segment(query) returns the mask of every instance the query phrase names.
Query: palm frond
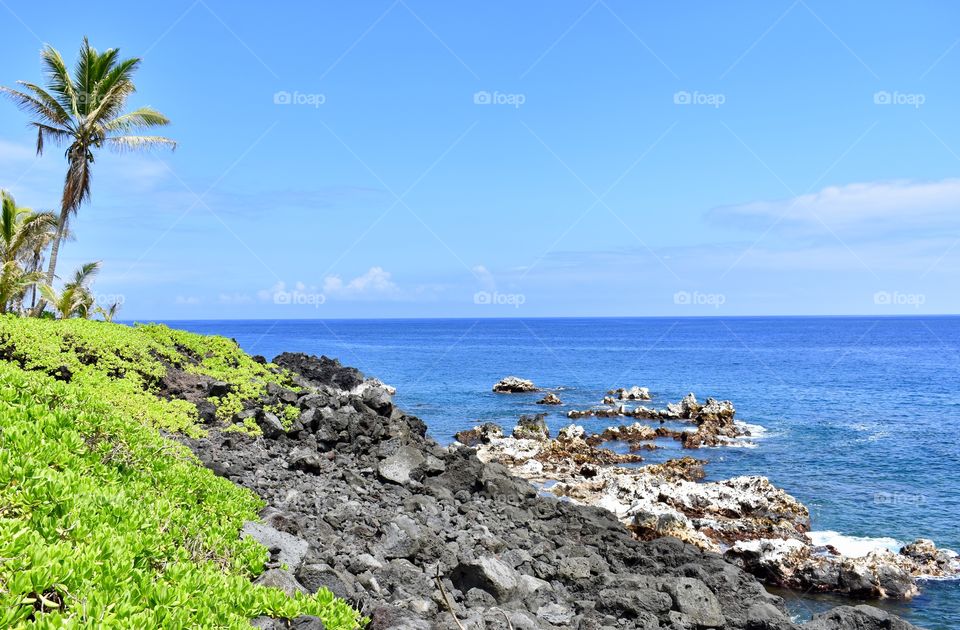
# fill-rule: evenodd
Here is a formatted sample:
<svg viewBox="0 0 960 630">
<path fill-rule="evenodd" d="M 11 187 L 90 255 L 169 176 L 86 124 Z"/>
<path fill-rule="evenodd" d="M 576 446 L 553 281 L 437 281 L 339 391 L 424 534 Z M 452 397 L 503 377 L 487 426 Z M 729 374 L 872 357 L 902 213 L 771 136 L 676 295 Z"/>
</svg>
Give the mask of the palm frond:
<svg viewBox="0 0 960 630">
<path fill-rule="evenodd" d="M 60 297 L 54 288 L 49 285 L 45 284 L 39 284 L 38 287 L 40 293 L 44 299 L 52 304 L 56 305 L 59 301 Z"/>
<path fill-rule="evenodd" d="M 94 124 L 112 119 L 121 112 L 129 95 L 137 91 L 131 77 L 142 61 L 138 58 L 131 58 L 114 65 L 111 60 L 111 67 L 103 68 L 105 74 L 97 77 L 96 83 L 92 87 L 93 91 L 90 95 L 92 107 L 88 111 L 88 117 Z M 98 66 L 104 61 L 98 60 Z"/>
<path fill-rule="evenodd" d="M 148 107 L 142 107 L 133 111 L 115 118 L 107 122 L 103 126 L 104 130 L 108 132 L 114 132 L 127 133 L 131 131 L 153 127 L 166 125 L 170 123 L 169 119 L 158 111 Z"/>
<path fill-rule="evenodd" d="M 57 111 L 50 108 L 48 104 L 42 102 L 34 96 L 5 86 L 0 86 L 0 93 L 4 94 L 18 106 L 22 110 L 50 124 L 60 124 Z"/>
<path fill-rule="evenodd" d="M 73 88 L 76 95 L 77 113 L 86 116 L 90 109 L 90 97 L 94 92 L 94 75 L 98 52 L 90 44 L 88 38 L 84 37 L 83 43 L 75 66 L 73 80 Z"/>
<path fill-rule="evenodd" d="M 86 284 L 100 271 L 101 265 L 101 261 L 90 262 L 80 266 L 75 272 L 72 280 L 65 285 L 65 289 L 78 289 L 85 288 Z"/>
<path fill-rule="evenodd" d="M 172 150 L 176 148 L 177 144 L 176 142 L 168 138 L 160 136 L 145 136 L 126 135 L 106 138 L 106 142 L 109 147 L 118 152 L 135 151 L 143 150 L 155 146 L 161 146 L 169 148 Z"/>
<path fill-rule="evenodd" d="M 65 111 L 77 114 L 77 98 L 69 71 L 60 53 L 51 46 L 47 45 L 41 53 L 41 62 L 47 75 L 49 88 L 53 92 L 56 99 Z"/>
<path fill-rule="evenodd" d="M 50 118 L 53 123 L 64 126 L 68 126 L 71 121 L 71 116 L 69 112 L 65 110 L 56 98 L 43 88 L 35 84 L 23 81 L 16 82 L 30 91 L 35 99 L 48 108 L 53 115 Z"/>
<path fill-rule="evenodd" d="M 38 155 L 42 153 L 47 139 L 50 138 L 59 146 L 73 138 L 73 134 L 70 131 L 53 127 L 37 122 L 32 122 L 29 124 L 37 129 L 37 138 L 36 151 Z"/>
</svg>

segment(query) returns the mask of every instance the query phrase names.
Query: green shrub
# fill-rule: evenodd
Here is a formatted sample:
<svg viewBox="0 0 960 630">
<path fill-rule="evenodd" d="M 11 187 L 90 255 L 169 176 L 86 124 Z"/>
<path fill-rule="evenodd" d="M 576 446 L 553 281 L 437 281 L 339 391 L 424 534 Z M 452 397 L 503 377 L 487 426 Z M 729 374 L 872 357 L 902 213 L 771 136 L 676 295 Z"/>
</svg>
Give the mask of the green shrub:
<svg viewBox="0 0 960 630">
<path fill-rule="evenodd" d="M 159 399 L 148 390 L 163 375 L 164 365 L 185 365 L 200 358 L 194 369 L 209 369 L 221 378 L 281 379 L 224 340 L 164 331 L 159 327 L 132 328 L 83 320 L 43 321 L 0 317 L 0 428 L 0 627 L 52 628 L 244 628 L 258 614 L 288 619 L 305 613 L 320 616 L 328 628 L 356 628 L 364 622 L 354 610 L 325 590 L 313 596 L 288 597 L 281 591 L 252 585 L 250 579 L 262 571 L 266 550 L 250 538 L 238 538 L 243 521 L 254 520 L 262 504 L 256 496 L 203 468 L 187 448 L 162 436 L 156 427 L 196 431 L 195 416 L 183 405 Z M 69 382 L 58 381 L 49 373 L 62 366 L 73 372 Z"/>
<path fill-rule="evenodd" d="M 14 362 L 26 369 L 52 374 L 64 369 L 70 372 L 72 381 L 89 385 L 101 398 L 135 418 L 165 430 L 199 436 L 202 432 L 197 425 L 196 409 L 192 404 L 179 400 L 167 400 L 156 396 L 156 388 L 169 366 L 229 383 L 232 391 L 224 397 L 211 399 L 217 406 L 217 418 L 229 423 L 235 414 L 243 409 L 244 402 L 257 400 L 265 395 L 268 382 L 295 389 L 287 374 L 274 366 L 258 364 L 232 340 L 216 336 L 202 336 L 154 324 L 132 327 L 82 319 L 60 320 L 42 320 L 9 316 L 0 316 L 0 358 Z M 278 412 L 279 417 L 289 417 L 297 408 L 286 407 Z"/>
</svg>

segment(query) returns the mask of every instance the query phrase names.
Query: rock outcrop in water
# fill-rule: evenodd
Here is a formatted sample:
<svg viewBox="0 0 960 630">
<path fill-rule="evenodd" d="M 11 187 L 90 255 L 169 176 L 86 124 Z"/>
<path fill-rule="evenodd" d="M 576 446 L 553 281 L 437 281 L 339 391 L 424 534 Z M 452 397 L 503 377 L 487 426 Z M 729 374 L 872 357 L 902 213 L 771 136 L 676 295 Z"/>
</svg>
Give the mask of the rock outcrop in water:
<svg viewBox="0 0 960 630">
<path fill-rule="evenodd" d="M 495 384 L 492 391 L 496 393 L 527 393 L 539 391 L 532 381 L 513 376 L 509 376 L 502 379 Z"/>
<path fill-rule="evenodd" d="M 546 394 L 543 398 L 537 401 L 537 404 L 546 405 L 562 405 L 563 403 L 561 399 L 555 394 L 551 392 Z"/>
<path fill-rule="evenodd" d="M 630 388 L 619 388 L 615 390 L 611 390 L 607 392 L 608 396 L 614 397 L 618 400 L 651 400 L 649 389 L 645 387 L 633 386 Z"/>
<path fill-rule="evenodd" d="M 764 477 L 742 477 L 707 483 L 695 483 L 704 476 L 703 461 L 687 457 L 641 468 L 617 466 L 631 461 L 602 447 L 610 441 L 629 443 L 632 452 L 658 438 L 672 435 L 639 423 L 611 428 L 587 437 L 582 427 L 572 425 L 560 430 L 557 440 L 538 439 L 493 438 L 478 446 L 478 456 L 484 461 L 502 463 L 517 475 L 539 483 L 553 482 L 548 492 L 585 505 L 599 506 L 612 512 L 637 539 L 649 541 L 668 535 L 710 551 L 722 553 L 728 560 L 771 584 L 808 592 L 837 592 L 860 598 L 909 598 L 917 593 L 916 578 L 960 575 L 960 562 L 952 551 L 938 550 L 931 541 L 919 540 L 896 553 L 881 550 L 862 557 L 845 557 L 828 548 L 817 547 L 809 537 L 810 523 L 808 508 Z M 706 424 L 732 421 L 732 406 L 709 401 L 701 407 L 691 395 L 673 408 L 674 412 Z M 560 450 L 577 456 L 553 457 Z"/>
<path fill-rule="evenodd" d="M 261 579 L 289 590 L 328 588 L 354 602 L 371 618 L 371 629 L 490 628 L 729 628 L 783 630 L 798 628 L 786 616 L 780 598 L 768 594 L 753 577 L 715 554 L 669 537 L 645 542 L 632 537 L 611 511 L 538 496 L 530 483 L 511 476 L 502 465 L 481 463 L 471 448 L 441 446 L 425 436 L 425 424 L 393 406 L 388 388 L 330 360 L 284 354 L 274 361 L 297 374 L 304 392 L 276 391 L 267 399 L 292 396 L 302 415 L 290 425 L 257 438 L 226 432 L 211 424 L 207 438 L 187 441 L 201 460 L 217 473 L 258 492 L 268 503 L 261 523 L 249 524 L 246 531 L 271 549 L 269 569 Z M 558 436 L 562 449 L 590 449 L 581 430 L 567 429 Z M 502 432 L 488 424 L 471 433 L 479 445 L 503 439 Z M 889 628 L 888 622 L 831 622 L 816 628 Z M 697 464 L 676 466 L 673 473 L 682 476 Z M 259 619 L 260 628 L 275 625 L 271 619 Z M 540 426 L 535 416 L 528 426 Z M 252 408 L 253 417 L 266 417 Z"/>
</svg>

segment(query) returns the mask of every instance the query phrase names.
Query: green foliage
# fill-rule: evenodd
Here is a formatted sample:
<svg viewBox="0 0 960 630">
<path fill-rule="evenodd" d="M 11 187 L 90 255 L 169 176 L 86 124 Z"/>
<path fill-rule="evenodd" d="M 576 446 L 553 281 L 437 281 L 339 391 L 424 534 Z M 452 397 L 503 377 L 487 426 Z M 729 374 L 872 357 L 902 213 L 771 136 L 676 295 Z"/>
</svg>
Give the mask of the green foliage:
<svg viewBox="0 0 960 630">
<path fill-rule="evenodd" d="M 72 381 L 82 384 L 92 396 L 109 402 L 135 419 L 169 431 L 183 432 L 192 436 L 201 435 L 195 407 L 186 401 L 162 399 L 156 395 L 157 385 L 166 373 L 168 366 L 229 383 L 232 391 L 224 397 L 211 399 L 218 407 L 218 417 L 226 423 L 243 408 L 244 402 L 263 398 L 268 382 L 291 388 L 290 378 L 275 366 L 258 364 L 233 341 L 222 337 L 197 335 L 155 324 L 134 327 L 79 319 L 57 321 L 0 316 L 0 358 L 14 361 L 26 369 L 52 374 L 68 370 Z M 285 409 L 280 412 L 285 417 L 289 410 Z"/>
<path fill-rule="evenodd" d="M 93 296 L 88 285 L 95 275 L 99 272 L 101 263 L 98 261 L 84 264 L 76 270 L 72 279 L 64 285 L 63 290 L 59 293 L 50 285 L 40 285 L 40 290 L 45 300 L 49 301 L 61 318 L 69 318 L 74 316 L 89 318 L 96 310 Z"/>
<path fill-rule="evenodd" d="M 73 628 L 246 628 L 258 614 L 287 619 L 307 613 L 321 617 L 328 628 L 357 628 L 363 621 L 355 611 L 328 592 L 290 598 L 278 590 L 254 586 L 249 579 L 262 570 L 266 550 L 252 540 L 237 537 L 243 521 L 255 519 L 261 501 L 251 493 L 205 470 L 186 448 L 161 436 L 155 427 L 169 425 L 175 415 L 190 416 L 186 409 L 159 399 L 143 389 L 163 376 L 166 364 L 192 364 L 200 371 L 205 360 L 221 376 L 273 373 L 246 357 L 228 340 L 169 332 L 158 326 L 135 328 L 83 320 L 51 321 L 0 317 L 0 422 L 0 627 Z M 52 365 L 73 371 L 69 382 L 59 381 L 49 374 Z M 135 402 L 120 406 L 123 394 L 135 397 Z M 138 407 L 152 397 L 154 406 Z"/>
<path fill-rule="evenodd" d="M 51 242 L 46 284 L 53 285 L 60 246 L 68 226 L 68 220 L 90 196 L 92 169 L 96 151 L 105 146 L 121 152 L 147 149 L 158 146 L 175 147 L 175 142 L 165 137 L 136 134 L 170 123 L 166 116 L 146 106 L 124 113 L 129 97 L 137 90 L 133 78 L 142 61 L 138 58 L 121 59 L 118 49 L 97 50 L 84 38 L 72 76 L 61 54 L 48 44 L 41 52 L 41 64 L 46 78 L 44 86 L 25 81 L 17 81 L 21 90 L 0 86 L 0 93 L 7 96 L 31 117 L 30 126 L 37 131 L 36 154 L 41 155 L 47 142 L 66 146 L 65 155 L 68 163 L 56 232 Z M 38 314 L 44 309 L 42 299 L 33 313 Z"/>
<path fill-rule="evenodd" d="M 42 278 L 39 268 L 42 250 L 51 242 L 57 227 L 56 219 L 50 212 L 35 212 L 29 208 L 20 207 L 7 191 L 0 191 L 0 313 L 17 312 L 23 310 L 23 300 L 28 290 Z"/>
</svg>

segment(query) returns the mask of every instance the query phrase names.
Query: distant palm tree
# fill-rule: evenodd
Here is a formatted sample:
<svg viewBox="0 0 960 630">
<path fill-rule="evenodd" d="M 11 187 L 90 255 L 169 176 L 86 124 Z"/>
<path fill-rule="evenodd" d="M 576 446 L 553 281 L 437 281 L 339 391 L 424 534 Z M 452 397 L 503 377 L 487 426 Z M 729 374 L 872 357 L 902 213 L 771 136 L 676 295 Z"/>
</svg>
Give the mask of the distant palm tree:
<svg viewBox="0 0 960 630">
<path fill-rule="evenodd" d="M 55 214 L 48 212 L 35 212 L 28 208 L 18 206 L 12 195 L 5 191 L 0 191 L 0 263 L 0 313 L 6 313 L 12 310 L 19 311 L 28 289 L 42 279 L 43 275 L 34 264 L 34 253 L 48 244 L 55 233 L 57 224 Z"/>
<path fill-rule="evenodd" d="M 170 122 L 163 114 L 149 107 L 143 107 L 123 114 L 128 97 L 137 90 L 132 79 L 141 62 L 140 58 L 120 59 L 118 48 L 98 52 L 85 37 L 72 78 L 60 53 L 49 45 L 41 51 L 42 66 L 48 76 L 46 88 L 23 81 L 17 82 L 26 89 L 22 91 L 0 86 L 1 90 L 34 118 L 29 124 L 37 129 L 37 153 L 42 154 L 46 142 L 51 141 L 61 146 L 65 144 L 68 167 L 63 190 L 57 234 L 52 243 L 46 279 L 47 285 L 53 285 L 60 246 L 69 219 L 90 196 L 91 165 L 94 161 L 94 151 L 105 145 L 120 151 L 145 149 L 155 146 L 175 147 L 177 143 L 165 137 L 133 135 L 136 131 L 166 125 Z M 34 310 L 42 312 L 43 300 Z"/>
<path fill-rule="evenodd" d="M 115 301 L 106 308 L 99 306 L 95 307 L 95 312 L 103 317 L 104 322 L 112 322 L 120 306 L 120 301 Z"/>
<path fill-rule="evenodd" d="M 72 279 L 65 284 L 61 292 L 57 292 L 52 286 L 45 284 L 40 285 L 40 291 L 46 301 L 48 301 L 59 314 L 60 318 L 66 319 L 75 316 L 87 318 L 94 313 L 94 298 L 87 285 L 100 270 L 100 262 L 87 263 L 76 270 Z"/>
</svg>

